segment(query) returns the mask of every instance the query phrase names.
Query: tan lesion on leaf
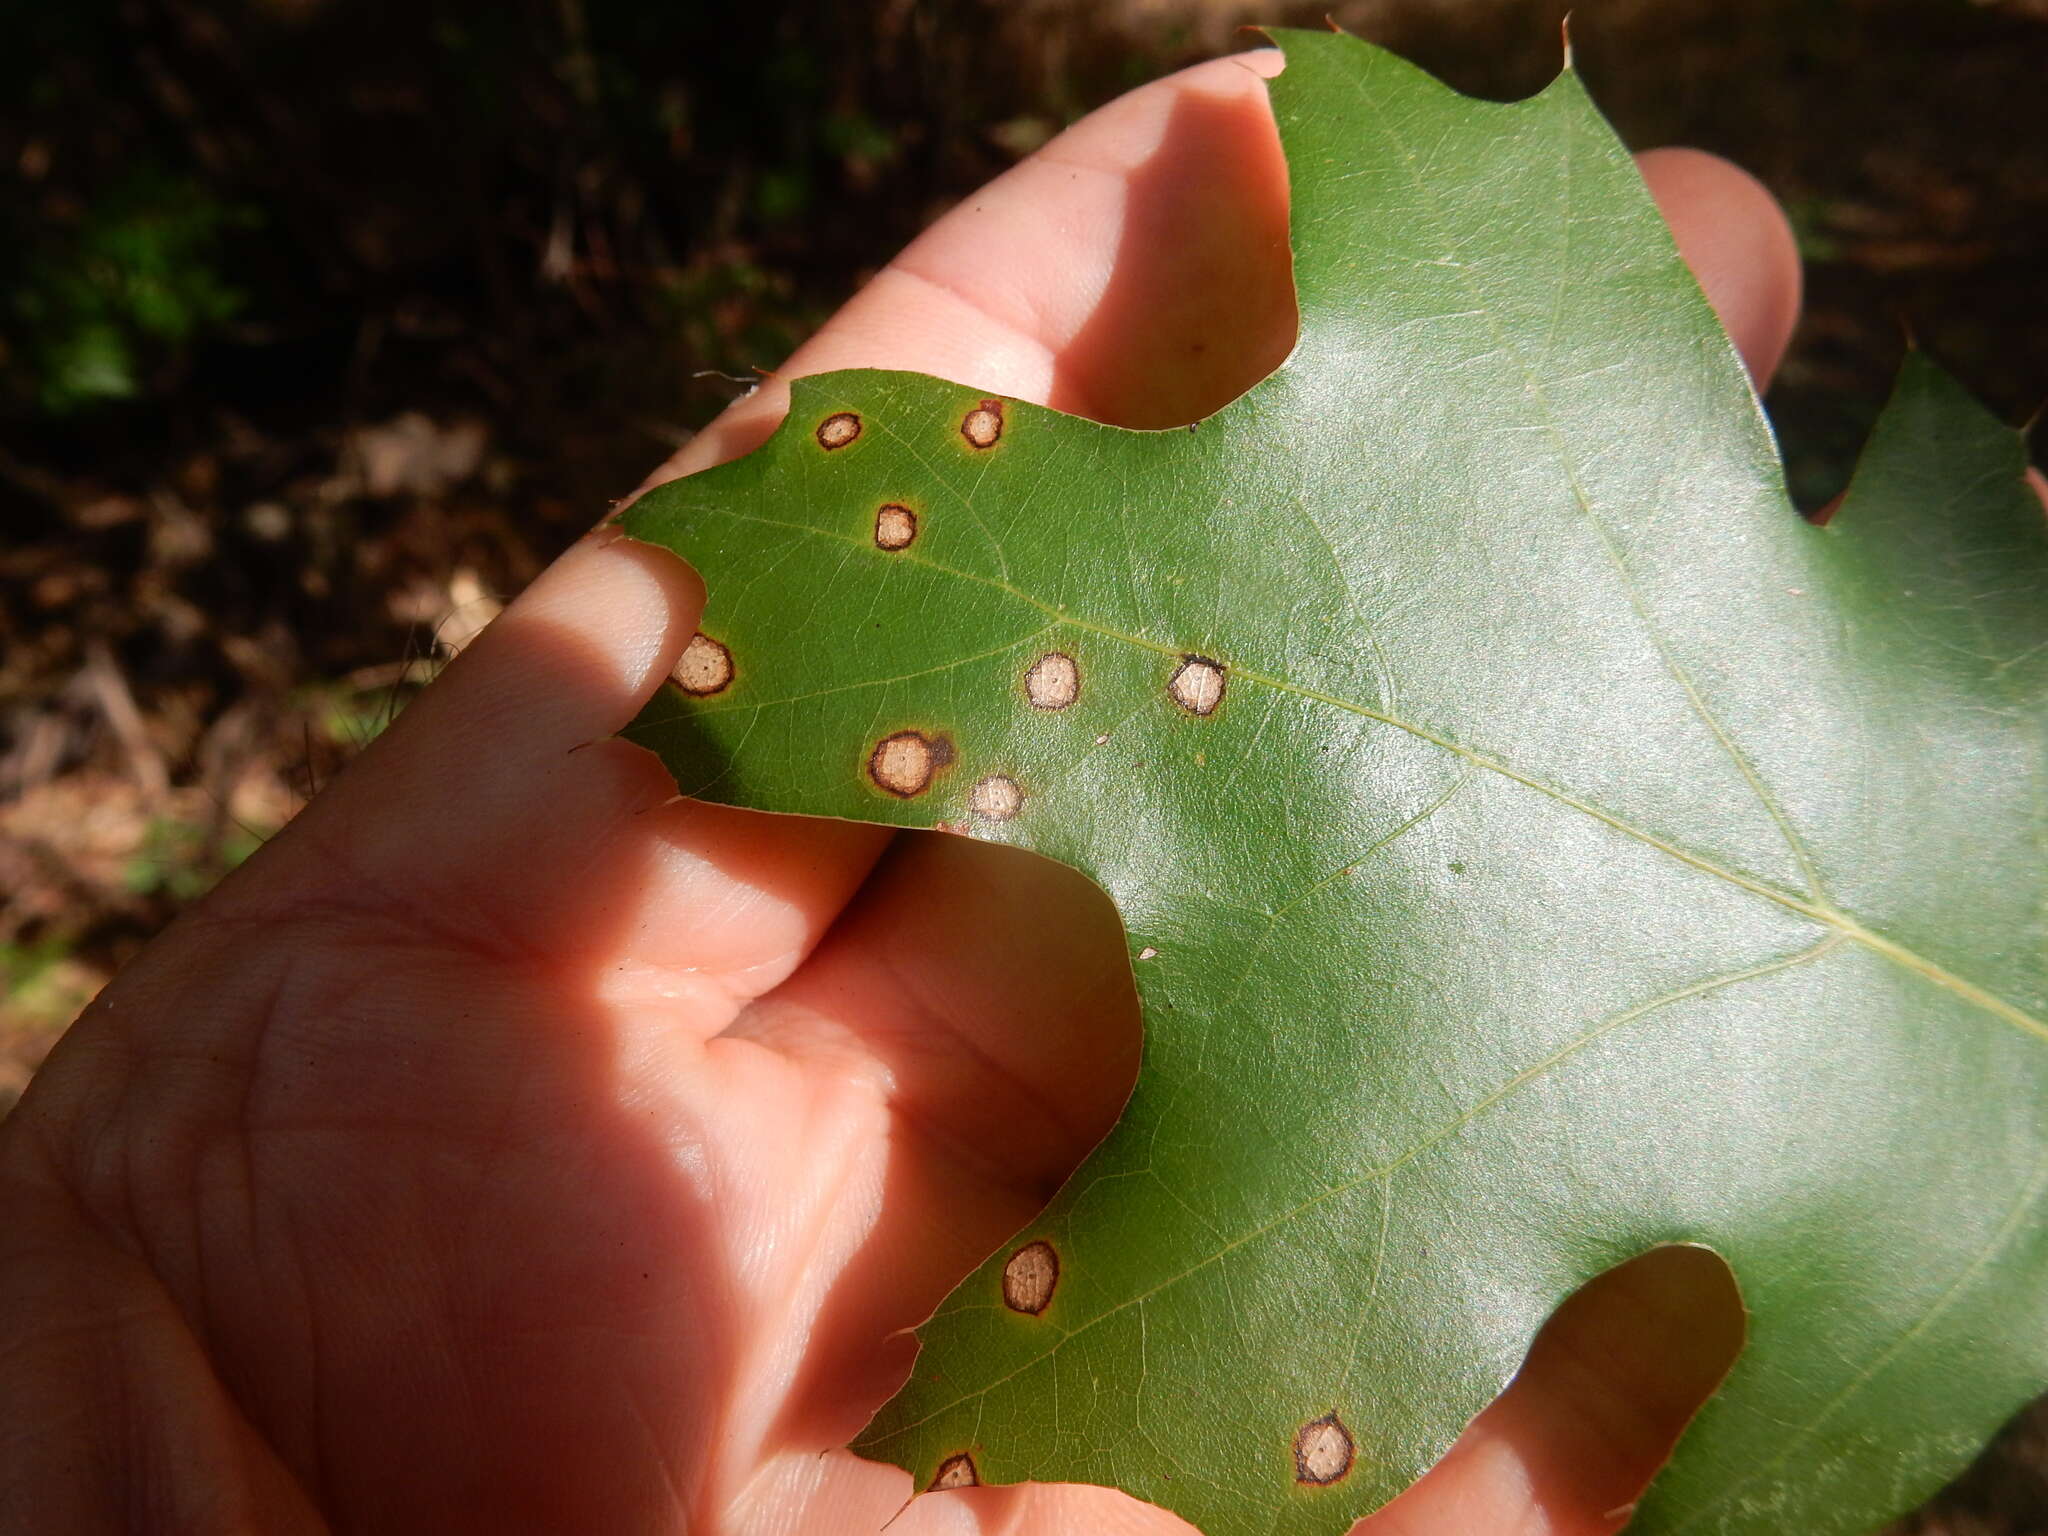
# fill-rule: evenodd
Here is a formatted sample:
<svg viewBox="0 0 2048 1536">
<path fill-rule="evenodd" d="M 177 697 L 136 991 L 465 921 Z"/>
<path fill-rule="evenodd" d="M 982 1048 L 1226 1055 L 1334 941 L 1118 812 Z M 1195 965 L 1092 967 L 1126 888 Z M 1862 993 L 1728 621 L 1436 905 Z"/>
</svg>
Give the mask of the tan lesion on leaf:
<svg viewBox="0 0 2048 1536">
<path fill-rule="evenodd" d="M 672 681 L 685 693 L 698 697 L 715 696 L 731 685 L 735 675 L 733 659 L 727 646 L 699 631 L 692 637 L 671 673 Z"/>
<path fill-rule="evenodd" d="M 1013 1311 L 1032 1316 L 1042 1314 L 1050 1303 L 1060 1278 L 1060 1266 L 1057 1254 L 1049 1242 L 1036 1240 L 1018 1249 L 1006 1263 L 1002 1278 L 1002 1288 L 1005 1305 Z"/>
<path fill-rule="evenodd" d="M 970 792 L 969 807 L 976 817 L 987 821 L 1004 822 L 1014 819 L 1022 809 L 1025 798 L 1024 791 L 1014 778 L 1004 774 L 991 774 L 977 781 Z"/>
<path fill-rule="evenodd" d="M 853 411 L 841 411 L 828 416 L 817 425 L 815 434 L 816 440 L 822 448 L 829 452 L 848 446 L 862 434 L 863 426 L 861 417 Z"/>
<path fill-rule="evenodd" d="M 960 428 L 961 434 L 970 447 L 980 450 L 992 448 L 1000 439 L 1004 430 L 1003 402 L 995 399 L 986 399 L 966 413 Z"/>
<path fill-rule="evenodd" d="M 1025 673 L 1024 683 L 1026 695 L 1033 708 L 1049 713 L 1067 709 L 1077 700 L 1082 685 L 1077 661 L 1068 653 L 1055 651 L 1044 654 L 1035 660 Z"/>
<path fill-rule="evenodd" d="M 874 532 L 874 542 L 879 549 L 889 552 L 895 552 L 907 548 L 916 538 L 918 531 L 918 519 L 916 513 L 907 506 L 893 502 L 882 505 L 877 511 Z"/>
<path fill-rule="evenodd" d="M 1348 1429 L 1334 1411 L 1303 1425 L 1296 1435 L 1293 1448 L 1296 1466 L 1296 1480 L 1304 1485 L 1325 1486 L 1341 1481 L 1350 1471 L 1355 1459 L 1355 1443 Z"/>
<path fill-rule="evenodd" d="M 877 741 L 867 758 L 867 773 L 877 787 L 898 798 L 913 798 L 925 792 L 937 774 L 954 761 L 955 751 L 949 738 L 942 734 L 928 734 L 915 730 L 901 730 Z"/>
<path fill-rule="evenodd" d="M 1226 690 L 1226 669 L 1223 663 L 1204 656 L 1186 654 L 1169 680 L 1166 690 L 1173 701 L 1186 712 L 1197 717 L 1206 717 L 1214 713 L 1223 700 Z"/>
<path fill-rule="evenodd" d="M 940 1465 L 927 1490 L 932 1492 L 980 1486 L 978 1471 L 970 1454 L 963 1452 L 946 1458 Z"/>
</svg>

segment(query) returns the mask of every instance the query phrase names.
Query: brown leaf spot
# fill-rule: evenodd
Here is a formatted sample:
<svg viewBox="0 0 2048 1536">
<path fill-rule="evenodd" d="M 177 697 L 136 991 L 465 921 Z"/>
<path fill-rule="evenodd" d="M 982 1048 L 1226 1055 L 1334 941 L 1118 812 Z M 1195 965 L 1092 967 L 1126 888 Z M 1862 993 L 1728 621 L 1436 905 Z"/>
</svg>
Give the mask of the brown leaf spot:
<svg viewBox="0 0 2048 1536">
<path fill-rule="evenodd" d="M 888 503 L 880 507 L 876 516 L 874 540 L 878 548 L 892 552 L 906 548 L 912 543 L 918 533 L 918 521 L 915 513 L 909 508 L 897 503 Z"/>
<path fill-rule="evenodd" d="M 672 679 L 684 692 L 696 696 L 710 696 L 723 692 L 732 682 L 735 670 L 730 652 L 725 645 L 699 632 L 694 634 L 672 671 Z"/>
<path fill-rule="evenodd" d="M 1004 425 L 1002 401 L 989 399 L 981 401 L 978 406 L 968 412 L 962 422 L 961 434 L 972 448 L 983 450 L 992 447 L 1001 437 Z"/>
<path fill-rule="evenodd" d="M 1027 697 L 1034 708 L 1046 711 L 1065 710 L 1076 701 L 1081 686 L 1077 663 L 1069 654 L 1053 651 L 1039 657 L 1026 672 L 1024 681 Z"/>
<path fill-rule="evenodd" d="M 1226 685 L 1225 667 L 1221 662 L 1195 655 L 1186 655 L 1168 683 L 1168 692 L 1174 702 L 1189 713 L 1204 718 L 1214 713 L 1224 697 Z"/>
<path fill-rule="evenodd" d="M 950 1457 L 942 1462 L 927 1491 L 941 1491 L 979 1486 L 980 1482 L 977 1470 L 971 1456 L 965 1452 Z"/>
<path fill-rule="evenodd" d="M 1059 1278 L 1059 1264 L 1056 1252 L 1049 1243 L 1039 1239 L 1018 1249 L 1005 1265 L 1002 1282 L 1004 1302 L 1011 1310 L 1033 1316 L 1043 1313 L 1051 1300 Z"/>
<path fill-rule="evenodd" d="M 816 439 L 820 446 L 828 451 L 843 448 L 857 439 L 862 431 L 862 421 L 858 413 L 843 411 L 828 416 L 816 428 Z"/>
<path fill-rule="evenodd" d="M 1355 1445 L 1349 1430 L 1333 1412 L 1306 1424 L 1298 1431 L 1293 1447 L 1297 1468 L 1297 1481 L 1304 1484 L 1322 1486 L 1338 1482 L 1348 1474 L 1355 1458 Z"/>
<path fill-rule="evenodd" d="M 900 798 L 912 798 L 926 791 L 937 771 L 953 762 L 954 752 L 950 742 L 945 736 L 928 736 L 912 729 L 898 732 L 879 740 L 868 758 L 868 772 L 876 786 Z"/>
<path fill-rule="evenodd" d="M 980 779 L 970 791 L 969 806 L 975 816 L 984 820 L 1003 822 L 1015 818 L 1022 808 L 1026 795 L 1016 780 L 1006 775 L 992 774 Z"/>
</svg>

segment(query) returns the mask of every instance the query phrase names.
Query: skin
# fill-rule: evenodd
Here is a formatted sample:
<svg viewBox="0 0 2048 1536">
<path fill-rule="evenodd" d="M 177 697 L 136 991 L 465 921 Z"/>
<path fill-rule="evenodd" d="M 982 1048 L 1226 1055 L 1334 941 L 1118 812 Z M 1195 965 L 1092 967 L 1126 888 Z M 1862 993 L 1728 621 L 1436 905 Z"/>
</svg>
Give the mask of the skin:
<svg viewBox="0 0 2048 1536">
<path fill-rule="evenodd" d="M 838 1451 L 908 1369 L 912 1327 L 968 1269 L 1034 1213 L 1112 1123 L 1136 1070 L 1137 1006 L 1113 911 L 1070 871 L 964 839 L 764 816 L 681 801 L 652 757 L 609 737 L 657 687 L 696 627 L 702 586 L 679 561 L 601 530 L 567 553 L 301 816 L 115 981 L 65 1039 L 0 1132 L 0 1530 L 873 1532 L 907 1503 L 907 1475 Z M 785 365 L 782 376 L 859 364 L 917 369 L 1126 425 L 1169 425 L 1214 410 L 1274 366 L 1293 339 L 1283 167 L 1261 80 L 1271 54 L 1214 62 L 1138 90 L 1084 121 L 933 226 Z M 1421 1483 L 1359 1528 L 1372 1533 L 1612 1531 L 1739 1345 L 1740 1309 L 1718 1259 L 1673 1249 L 1596 1281 L 1546 1329 L 1519 1379 Z M 1798 269 L 1783 218 L 1754 181 L 1707 155 L 1662 150 L 1641 163 L 1680 245 L 1760 380 L 1777 361 L 1798 308 Z M 1183 1522 L 1106 1489 L 974 1489 L 917 1499 L 892 1532 L 1169 1533 Z M 656 479 L 688 472 L 753 447 L 784 409 L 773 380 L 691 443 Z"/>
</svg>

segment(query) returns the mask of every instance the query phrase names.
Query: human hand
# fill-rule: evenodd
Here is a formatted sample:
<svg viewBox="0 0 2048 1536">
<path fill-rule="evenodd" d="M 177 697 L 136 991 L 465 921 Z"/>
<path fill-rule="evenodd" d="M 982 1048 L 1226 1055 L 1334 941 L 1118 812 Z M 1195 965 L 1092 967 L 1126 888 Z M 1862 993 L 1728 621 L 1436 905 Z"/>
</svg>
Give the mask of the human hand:
<svg viewBox="0 0 2048 1536">
<path fill-rule="evenodd" d="M 1004 848 L 680 802 L 658 764 L 611 735 L 661 683 L 696 626 L 702 589 L 671 556 L 598 533 L 564 556 L 317 802 L 107 989 L 0 1129 L 0 1529 L 874 1532 L 905 1504 L 906 1476 L 838 1451 L 909 1368 L 912 1324 L 1043 1203 L 1114 1119 L 1137 1068 L 1137 1007 L 1114 913 L 1080 877 Z M 1282 164 L 1255 55 L 1189 70 L 1110 105 L 936 224 L 788 363 L 783 376 L 853 365 L 912 368 L 1130 426 L 1166 426 L 1211 412 L 1282 359 L 1293 337 Z M 1718 1271 L 1680 1254 L 1598 1281 L 1545 1336 L 1525 1373 L 1426 1480 L 1367 1525 L 1373 1532 L 1612 1530 L 1732 1350 L 1740 1321 Z M 1652 189 L 1754 373 L 1769 373 L 1797 311 L 1797 268 L 1784 224 L 1762 190 L 1722 163 L 1677 151 L 1644 157 Z M 1035 1487 L 948 1492 L 914 1503 L 891 1531 L 1172 1532 L 1181 1521 L 1105 1489 Z M 777 382 L 740 403 L 667 467 L 681 474 L 752 447 L 784 408 Z"/>
</svg>

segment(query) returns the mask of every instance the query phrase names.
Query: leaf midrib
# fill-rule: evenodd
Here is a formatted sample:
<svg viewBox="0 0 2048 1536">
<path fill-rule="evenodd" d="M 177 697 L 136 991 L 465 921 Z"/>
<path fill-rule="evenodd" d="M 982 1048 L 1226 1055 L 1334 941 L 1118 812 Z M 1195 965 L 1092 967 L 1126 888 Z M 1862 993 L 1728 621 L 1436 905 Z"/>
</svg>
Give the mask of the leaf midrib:
<svg viewBox="0 0 2048 1536">
<path fill-rule="evenodd" d="M 2048 1024 L 2008 1001 L 1865 926 L 1854 915 L 1783 890 L 1683 848 L 1596 805 L 1427 727 L 1355 701 L 1250 668 L 1230 665 L 1231 677 L 1390 726 L 1587 816 L 1698 871 L 1717 878 L 1834 931 L 2024 1032 L 2048 1042 Z M 1004 580 L 941 564 L 910 550 L 892 554 L 891 559 L 989 588 L 1038 610 L 1055 623 L 1177 660 L 1184 654 L 1173 646 L 1101 624 L 1044 601 Z M 714 515 L 869 549 L 864 541 L 827 529 L 718 506 L 704 508 Z M 718 713 L 767 707 L 732 703 Z"/>
<path fill-rule="evenodd" d="M 1824 899 L 1825 887 L 1802 839 L 1748 759 L 1722 725 L 1666 643 L 1607 524 L 1593 506 L 1542 382 L 1463 263 L 1454 261 L 1453 268 L 1475 309 L 1484 315 L 1502 354 L 1512 358 L 1579 509 L 1613 562 L 1625 594 L 1651 644 L 1705 726 L 1775 824 L 1809 884 L 1811 894 L 1803 899 L 1689 854 L 1589 804 L 1477 755 L 1471 760 L 1546 793 L 1670 855 L 1845 934 L 1914 973 L 2046 1041 L 2048 1024 L 1907 948 L 1883 939 Z M 1426 202 L 1440 232 L 1447 228 L 1440 197 L 1420 167 L 1413 146 L 1396 130 L 1395 120 L 1370 98 L 1364 77 L 1354 80 L 1356 92 L 1371 110 L 1361 113 L 1399 153 L 1417 194 Z M 1386 722 L 1453 751 L 1463 750 L 1441 737 L 1385 716 Z M 1568 124 L 1563 162 L 1568 184 L 1571 160 Z M 1732 343 L 1722 329 L 1723 346 L 1740 369 Z M 1752 390 L 1750 406 L 1760 416 L 1761 407 Z M 1570 58 L 1560 79 L 1570 77 Z M 1699 304 L 1707 303 L 1695 284 Z"/>
</svg>

